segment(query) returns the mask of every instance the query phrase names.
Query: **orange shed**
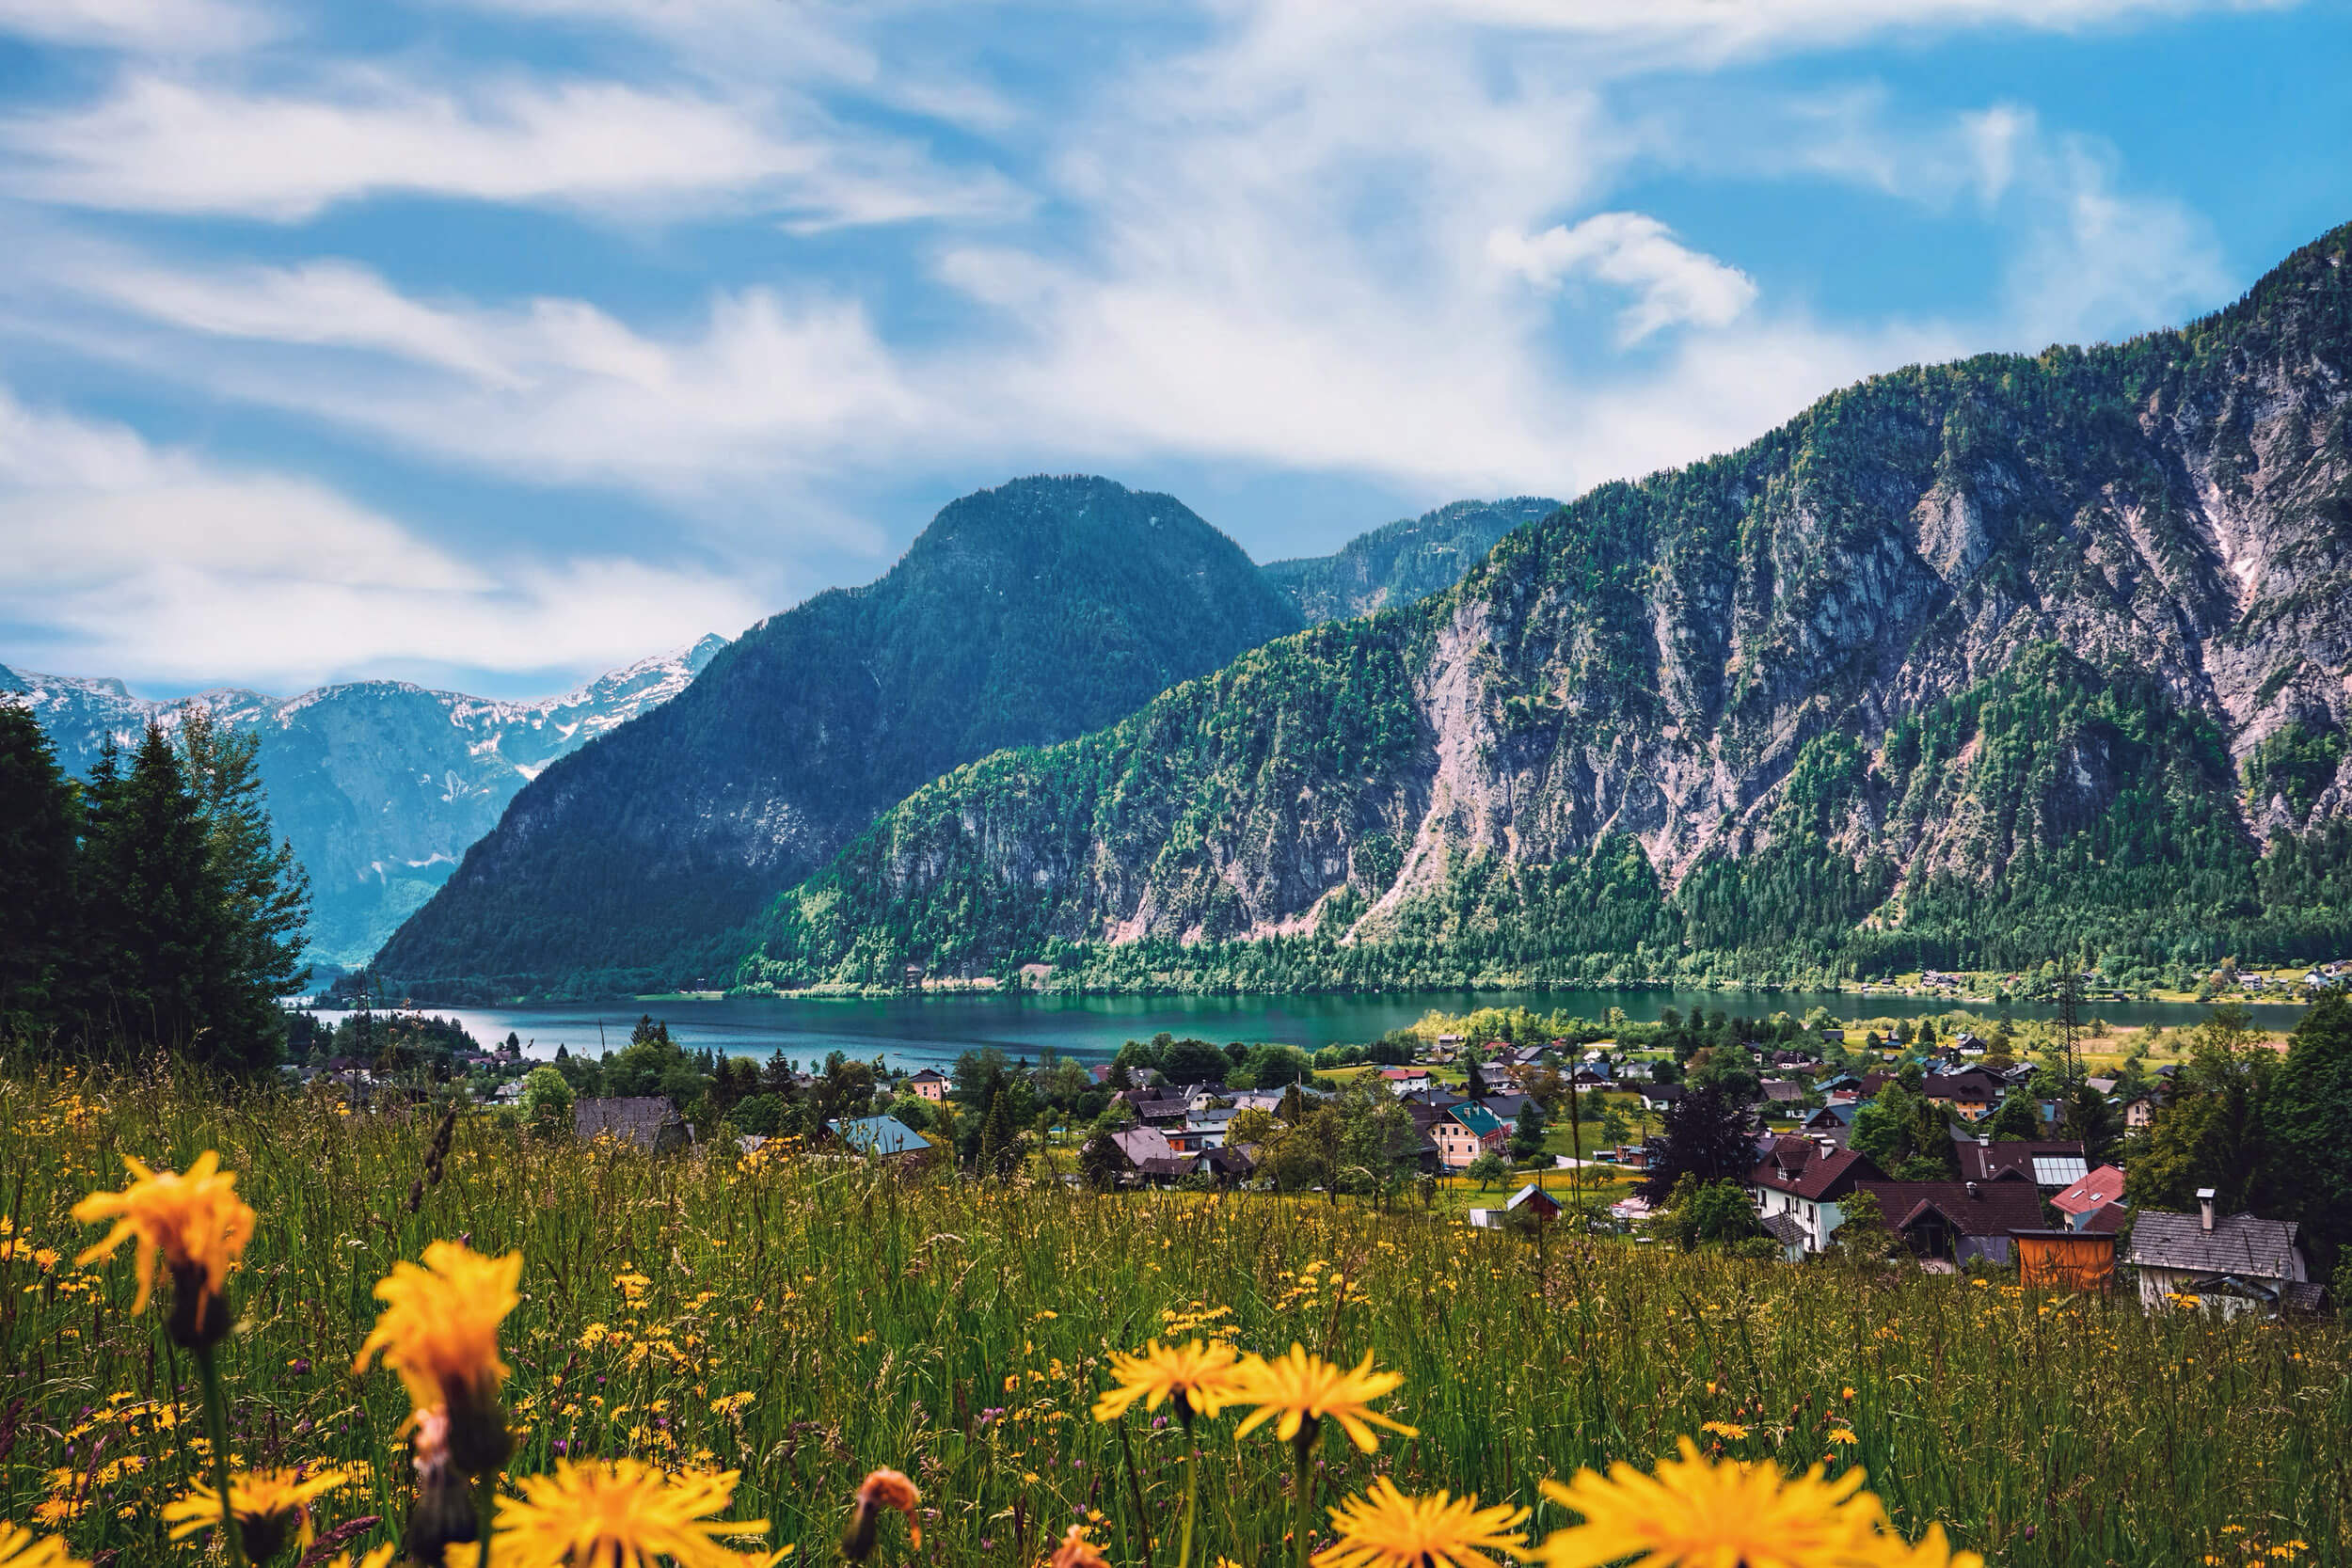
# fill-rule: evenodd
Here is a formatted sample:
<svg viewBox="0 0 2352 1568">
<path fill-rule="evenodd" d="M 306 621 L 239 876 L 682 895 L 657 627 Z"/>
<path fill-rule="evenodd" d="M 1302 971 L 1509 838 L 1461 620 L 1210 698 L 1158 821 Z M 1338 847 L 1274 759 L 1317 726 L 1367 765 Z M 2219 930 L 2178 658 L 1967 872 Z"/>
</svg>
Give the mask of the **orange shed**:
<svg viewBox="0 0 2352 1568">
<path fill-rule="evenodd" d="M 2076 1292 L 2107 1290 L 2114 1276 L 2116 1236 L 2111 1232 L 2079 1231 L 2069 1229 L 2011 1230 L 2023 1286 Z"/>
</svg>

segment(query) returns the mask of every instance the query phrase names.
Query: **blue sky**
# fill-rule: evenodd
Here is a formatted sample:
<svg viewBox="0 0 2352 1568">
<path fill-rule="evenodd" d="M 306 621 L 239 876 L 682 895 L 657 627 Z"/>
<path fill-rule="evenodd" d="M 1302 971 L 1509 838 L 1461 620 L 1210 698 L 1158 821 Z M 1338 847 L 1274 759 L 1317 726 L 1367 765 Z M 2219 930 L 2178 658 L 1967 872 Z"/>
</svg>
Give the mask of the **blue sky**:
<svg viewBox="0 0 2352 1568">
<path fill-rule="evenodd" d="M 1019 6 L 885 0 L 398 0 L 321 7 L 245 0 L 0 0 L 0 663 L 122 678 L 156 695 L 224 681 L 289 692 L 325 680 L 389 674 L 497 695 L 532 695 L 882 572 L 945 500 L 1029 471 L 1091 471 L 1176 494 L 1261 558 L 1324 551 L 1369 526 L 1468 495 L 1557 494 L 1739 445 L 1836 386 L 1903 362 L 2129 335 L 2223 305 L 2286 252 L 2352 215 L 2352 8 L 2090 0 L 1226 0 Z"/>
</svg>

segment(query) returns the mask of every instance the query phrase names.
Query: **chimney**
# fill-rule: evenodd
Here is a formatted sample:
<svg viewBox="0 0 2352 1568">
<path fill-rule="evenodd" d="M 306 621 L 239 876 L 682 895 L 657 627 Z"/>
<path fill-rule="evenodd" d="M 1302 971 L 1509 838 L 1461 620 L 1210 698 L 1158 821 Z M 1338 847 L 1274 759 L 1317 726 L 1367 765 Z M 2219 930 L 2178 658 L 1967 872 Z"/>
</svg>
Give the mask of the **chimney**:
<svg viewBox="0 0 2352 1568">
<path fill-rule="evenodd" d="M 2201 1228 L 2207 1233 L 2215 1228 L 2215 1203 L 2216 1190 L 2210 1187 L 2198 1189 L 2196 1195 L 2200 1204 L 2201 1219 Z"/>
<path fill-rule="evenodd" d="M 1977 1199 L 1980 1196 L 1979 1183 L 1974 1180 L 1970 1180 L 1965 1183 L 1965 1189 L 1968 1196 L 1972 1199 Z"/>
<path fill-rule="evenodd" d="M 1992 1140 L 1989 1134 L 1977 1134 L 1976 1142 L 1979 1148 L 1989 1148 Z"/>
</svg>

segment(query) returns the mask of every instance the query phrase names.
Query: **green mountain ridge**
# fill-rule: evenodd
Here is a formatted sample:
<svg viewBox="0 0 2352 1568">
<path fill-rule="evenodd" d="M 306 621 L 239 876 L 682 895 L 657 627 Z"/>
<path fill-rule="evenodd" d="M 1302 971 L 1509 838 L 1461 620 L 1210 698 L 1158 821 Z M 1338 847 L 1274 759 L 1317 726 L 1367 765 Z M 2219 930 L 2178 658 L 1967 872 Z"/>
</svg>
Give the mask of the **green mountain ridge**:
<svg viewBox="0 0 2352 1568">
<path fill-rule="evenodd" d="M 1327 626 L 1257 648 L 1097 734 L 974 761 L 917 790 L 763 915 L 736 972 L 751 986 L 895 983 L 908 964 L 969 974 L 1051 963 L 1061 984 L 1190 988 L 1558 982 L 1731 973 L 1759 979 L 2027 961 L 2075 951 L 2127 966 L 2332 956 L 2352 948 L 2352 780 L 2344 742 L 2352 697 L 2352 302 L 2346 227 L 2296 252 L 2233 306 L 2189 326 L 2111 345 L 1902 369 L 1831 395 L 1740 451 L 1594 492 L 1510 534 L 1457 586 L 1411 608 Z"/>
<path fill-rule="evenodd" d="M 602 993 L 691 982 L 723 972 L 736 929 L 778 892 L 819 866 L 877 813 L 946 768 L 1005 746 L 1056 741 L 1117 720 L 1168 686 L 1302 625 L 1297 611 L 1232 543 L 1173 499 L 1084 477 L 1034 477 L 964 498 L 945 508 L 887 575 L 869 586 L 824 593 L 750 629 L 675 701 L 559 762 L 523 790 L 441 890 L 386 942 L 375 966 L 405 993 L 447 999 L 522 991 Z"/>
<path fill-rule="evenodd" d="M 1463 500 L 1384 526 L 1353 539 L 1330 556 L 1270 561 L 1262 569 L 1298 607 L 1310 625 L 1354 617 L 1416 602 L 1454 584 L 1511 530 L 1537 520 L 1557 508 L 1558 501 L 1539 497 L 1518 497 L 1493 501 Z"/>
</svg>

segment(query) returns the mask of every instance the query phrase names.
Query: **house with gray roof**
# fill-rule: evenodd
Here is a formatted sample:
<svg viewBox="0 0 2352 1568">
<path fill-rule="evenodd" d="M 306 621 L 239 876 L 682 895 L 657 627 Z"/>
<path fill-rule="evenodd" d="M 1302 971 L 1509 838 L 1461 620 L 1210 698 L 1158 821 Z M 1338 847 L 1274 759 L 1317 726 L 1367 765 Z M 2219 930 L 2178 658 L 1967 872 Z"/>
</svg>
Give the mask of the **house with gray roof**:
<svg viewBox="0 0 2352 1568">
<path fill-rule="evenodd" d="M 2315 1307 L 2320 1289 L 2311 1282 L 2296 1222 L 2265 1219 L 2246 1213 L 2216 1215 L 2213 1188 L 2199 1190 L 2200 1212 L 2188 1214 L 2141 1209 L 2136 1215 L 2125 1260 L 2137 1268 L 2142 1306 L 2153 1308 L 2188 1297 L 2227 1316 L 2247 1311 Z"/>
<path fill-rule="evenodd" d="M 662 1154 L 690 1148 L 694 1134 L 667 1098 L 655 1096 L 576 1100 L 575 1104 L 575 1133 L 585 1141 L 605 1138 L 630 1145 L 649 1154 Z"/>
<path fill-rule="evenodd" d="M 889 1115 L 865 1117 L 827 1120 L 824 1136 L 818 1140 L 820 1147 L 833 1146 L 831 1151 L 850 1153 L 861 1158 L 872 1158 L 894 1164 L 920 1164 L 930 1159 L 935 1147 L 922 1134 Z"/>
</svg>

